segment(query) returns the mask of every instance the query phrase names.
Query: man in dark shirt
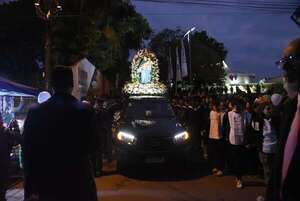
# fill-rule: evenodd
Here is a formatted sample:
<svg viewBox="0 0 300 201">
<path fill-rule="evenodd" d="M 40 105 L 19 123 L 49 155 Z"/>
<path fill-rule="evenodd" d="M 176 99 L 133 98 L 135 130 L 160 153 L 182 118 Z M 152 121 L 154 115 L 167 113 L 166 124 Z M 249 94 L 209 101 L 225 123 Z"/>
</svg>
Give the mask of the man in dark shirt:
<svg viewBox="0 0 300 201">
<path fill-rule="evenodd" d="M 97 139 L 95 117 L 93 109 L 85 104 L 82 103 L 75 98 L 71 94 L 73 86 L 73 74 L 71 68 L 65 67 L 56 67 L 52 74 L 52 86 L 55 94 L 47 101 L 31 109 L 28 114 L 24 126 L 24 163 L 25 185 L 25 199 L 35 197 L 42 201 L 64 201 L 68 200 L 81 201 L 97 201 L 97 193 L 94 178 L 90 164 L 89 156 L 97 150 L 99 140 Z"/>
<path fill-rule="evenodd" d="M 11 132 L 3 126 L 3 123 L 1 113 L 0 114 L 0 201 L 6 201 L 5 196 L 8 185 L 9 174 L 10 160 L 10 156 L 13 146 L 18 144 L 21 142 L 21 138 L 20 133 L 14 132 L 16 133 Z"/>
<path fill-rule="evenodd" d="M 281 126 L 278 145 L 278 152 L 276 158 L 275 157 L 276 162 L 274 166 L 272 177 L 267 189 L 267 201 L 300 201 L 300 192 L 297 184 L 300 177 L 300 136 L 299 132 L 300 114 L 300 37 L 290 43 L 284 51 L 284 57 L 278 62 L 284 71 L 284 87 L 290 99 L 285 105 L 283 116 L 281 122 Z"/>
</svg>

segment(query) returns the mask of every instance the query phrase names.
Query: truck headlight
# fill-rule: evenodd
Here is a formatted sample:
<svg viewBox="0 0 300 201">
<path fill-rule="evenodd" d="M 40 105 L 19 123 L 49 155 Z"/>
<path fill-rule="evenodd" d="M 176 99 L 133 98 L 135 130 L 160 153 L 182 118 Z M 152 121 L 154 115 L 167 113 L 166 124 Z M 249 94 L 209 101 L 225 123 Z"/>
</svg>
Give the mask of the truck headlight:
<svg viewBox="0 0 300 201">
<path fill-rule="evenodd" d="M 187 141 L 189 138 L 190 137 L 188 132 L 184 131 L 184 132 L 179 133 L 174 136 L 174 141 L 177 143 L 179 143 Z"/>
<path fill-rule="evenodd" d="M 121 131 L 119 131 L 117 135 L 117 139 L 122 142 L 127 144 L 132 145 L 136 143 L 136 137 L 133 135 L 129 133 Z"/>
</svg>

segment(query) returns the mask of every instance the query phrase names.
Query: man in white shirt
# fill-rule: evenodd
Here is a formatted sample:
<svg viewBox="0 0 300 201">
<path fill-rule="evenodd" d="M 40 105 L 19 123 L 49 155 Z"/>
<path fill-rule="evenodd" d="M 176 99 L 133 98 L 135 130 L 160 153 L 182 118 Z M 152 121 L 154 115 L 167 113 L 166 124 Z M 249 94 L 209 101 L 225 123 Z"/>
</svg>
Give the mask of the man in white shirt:
<svg viewBox="0 0 300 201">
<path fill-rule="evenodd" d="M 240 188 L 244 188 L 243 187 L 242 177 L 245 171 L 244 170 L 244 154 L 245 150 L 244 146 L 245 132 L 245 128 L 244 113 L 242 107 L 243 103 L 238 100 L 236 100 L 232 102 L 233 108 L 233 110 L 228 113 L 229 124 L 230 128 L 229 137 L 229 141 L 231 145 L 232 163 L 233 173 L 235 174 L 236 178 L 236 187 L 240 189 Z"/>
<path fill-rule="evenodd" d="M 218 107 L 216 103 L 212 104 L 212 109 L 210 113 L 210 126 L 209 139 L 210 151 L 210 155 L 209 157 L 212 163 L 212 173 L 217 176 L 221 176 L 223 175 L 224 163 L 224 155 L 223 157 L 224 149 L 224 144 L 222 130 L 221 114 Z"/>
</svg>

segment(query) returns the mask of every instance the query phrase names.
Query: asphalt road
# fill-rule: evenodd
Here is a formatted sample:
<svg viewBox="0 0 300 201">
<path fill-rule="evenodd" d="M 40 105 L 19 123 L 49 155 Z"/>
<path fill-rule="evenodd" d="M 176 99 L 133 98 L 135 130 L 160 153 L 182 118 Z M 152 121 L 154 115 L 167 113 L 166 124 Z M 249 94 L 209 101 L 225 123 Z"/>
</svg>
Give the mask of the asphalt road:
<svg viewBox="0 0 300 201">
<path fill-rule="evenodd" d="M 257 176 L 247 176 L 244 178 L 245 188 L 236 190 L 234 177 L 229 175 L 221 177 L 212 176 L 205 165 L 206 164 L 194 166 L 188 170 L 174 165 L 141 167 L 135 168 L 130 171 L 124 173 L 124 175 L 115 174 L 112 172 L 108 175 L 97 179 L 97 188 L 100 190 L 99 195 L 102 201 L 132 201 L 137 200 L 146 201 L 150 200 L 169 201 L 250 201 L 255 201 L 258 196 L 264 194 L 265 186 L 264 188 L 263 180 L 258 178 Z M 109 168 L 113 171 L 113 163 Z"/>
<path fill-rule="evenodd" d="M 217 177 L 210 175 L 206 166 L 200 164 L 187 170 L 181 167 L 174 165 L 170 165 L 160 166 L 162 165 L 143 167 L 137 167 L 125 172 L 121 175 L 116 172 L 115 167 L 115 163 L 110 164 L 106 164 L 104 168 L 104 176 L 96 179 L 99 199 L 101 201 L 151 201 L 155 200 L 160 201 L 255 201 L 258 195 L 263 195 L 265 188 L 263 184 L 263 180 L 255 176 L 247 176 L 244 178 L 245 184 L 245 188 L 236 190 L 234 177 L 229 175 L 221 177 Z M 8 192 L 8 201 L 21 201 L 23 196 L 22 185 L 20 184 Z"/>
</svg>

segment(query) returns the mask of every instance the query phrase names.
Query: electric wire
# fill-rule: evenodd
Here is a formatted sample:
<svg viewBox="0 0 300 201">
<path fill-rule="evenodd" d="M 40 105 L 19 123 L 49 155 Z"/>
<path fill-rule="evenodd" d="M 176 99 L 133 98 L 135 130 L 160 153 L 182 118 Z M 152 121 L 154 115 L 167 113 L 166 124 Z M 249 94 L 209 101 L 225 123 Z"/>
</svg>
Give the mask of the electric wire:
<svg viewBox="0 0 300 201">
<path fill-rule="evenodd" d="M 169 1 L 163 0 L 135 0 L 133 1 L 140 2 L 145 2 L 160 3 L 171 4 L 190 5 L 195 5 L 211 7 L 220 7 L 235 8 L 246 9 L 246 8 L 250 9 L 259 10 L 278 11 L 290 11 L 296 8 L 297 6 L 296 4 L 292 5 L 287 5 L 283 4 L 279 5 L 280 4 L 272 5 L 253 3 L 240 2 L 224 1 L 206 1 L 208 0 L 200 1 L 190 1 L 192 0 L 186 1 L 182 1 L 178 0 L 174 1 L 167 0 Z"/>
<path fill-rule="evenodd" d="M 210 1 L 206 0 L 188 0 L 190 1 L 174 0 L 132 0 L 138 2 L 154 3 L 175 4 L 193 6 L 199 6 L 207 8 L 224 8 L 223 13 L 225 9 L 227 11 L 233 12 L 237 11 L 245 13 L 245 11 L 256 11 L 262 14 L 289 14 L 295 10 L 298 6 L 296 2 L 292 1 L 288 2 L 289 3 L 283 2 L 275 2 L 271 4 L 273 2 L 269 2 L 263 1 L 265 2 L 251 1 L 237 2 L 230 0 L 222 0 L 218 1 L 214 0 Z M 183 15 L 184 13 L 148 13 L 148 15 Z M 195 15 L 201 13 L 186 13 L 188 15 Z M 212 13 L 217 13 L 216 11 Z"/>
</svg>

